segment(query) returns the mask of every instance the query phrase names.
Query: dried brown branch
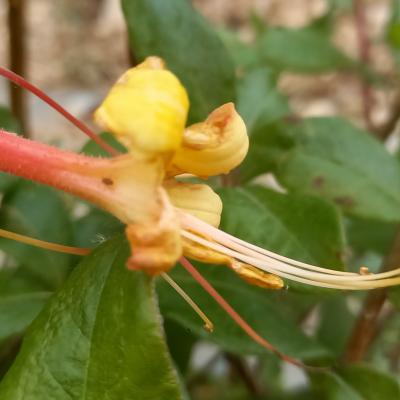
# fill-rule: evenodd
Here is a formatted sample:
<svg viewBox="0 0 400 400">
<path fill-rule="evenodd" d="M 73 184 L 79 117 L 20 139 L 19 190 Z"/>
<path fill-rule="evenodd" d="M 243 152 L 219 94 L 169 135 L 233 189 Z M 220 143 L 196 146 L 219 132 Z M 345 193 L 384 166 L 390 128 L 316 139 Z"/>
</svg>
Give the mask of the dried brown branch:
<svg viewBox="0 0 400 400">
<path fill-rule="evenodd" d="M 381 312 L 387 298 L 387 289 L 379 289 L 369 293 L 366 298 L 360 313 L 354 327 L 344 353 L 344 361 L 350 363 L 359 362 L 364 359 L 377 332 L 380 326 L 380 320 Z M 390 251 L 383 263 L 382 271 L 387 271 L 399 267 L 400 263 L 400 228 L 397 233 Z"/>
<path fill-rule="evenodd" d="M 229 353 L 224 353 L 225 358 L 228 362 L 232 370 L 242 381 L 246 387 L 249 393 L 255 396 L 259 396 L 263 394 L 262 388 L 260 384 L 252 373 L 249 369 L 248 366 L 242 358 L 233 354 Z"/>
<path fill-rule="evenodd" d="M 25 0 L 8 0 L 9 11 L 8 12 L 9 42 L 9 59 L 10 69 L 21 76 L 26 76 L 25 26 Z M 23 90 L 10 82 L 9 88 L 10 92 L 10 97 L 11 109 L 14 115 L 18 120 L 22 129 L 24 136 L 28 137 L 27 124 L 26 102 L 25 95 Z"/>
</svg>

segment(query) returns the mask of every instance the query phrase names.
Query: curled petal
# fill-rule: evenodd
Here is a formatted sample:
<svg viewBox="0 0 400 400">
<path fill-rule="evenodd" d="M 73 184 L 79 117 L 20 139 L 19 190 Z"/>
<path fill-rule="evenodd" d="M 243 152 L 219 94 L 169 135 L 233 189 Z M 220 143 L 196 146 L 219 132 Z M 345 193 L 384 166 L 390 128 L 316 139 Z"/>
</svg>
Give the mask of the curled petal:
<svg viewBox="0 0 400 400">
<path fill-rule="evenodd" d="M 130 150 L 153 154 L 166 153 L 172 153 L 180 146 L 188 112 L 189 100 L 185 89 L 175 75 L 166 69 L 162 60 L 157 57 L 149 57 L 141 64 L 127 71 L 112 88 L 102 104 L 95 113 L 95 120 L 104 128 L 110 131 Z"/>
<path fill-rule="evenodd" d="M 163 183 L 173 205 L 178 208 L 196 217 L 213 226 L 217 227 L 219 226 L 222 209 L 222 202 L 220 198 L 208 185 L 202 184 L 194 184 L 179 182 L 171 179 Z"/>
<path fill-rule="evenodd" d="M 126 235 L 131 247 L 132 254 L 128 260 L 127 267 L 133 270 L 143 270 L 151 275 L 157 275 L 163 272 L 166 272 L 174 266 L 182 254 L 182 244 L 180 234 L 180 230 L 179 219 L 174 208 L 170 203 L 164 190 L 159 188 L 160 209 L 161 213 L 159 219 L 155 221 L 145 221 L 141 223 L 133 224 L 129 224 L 126 228 Z"/>
<path fill-rule="evenodd" d="M 205 263 L 226 265 L 235 272 L 238 276 L 249 284 L 268 289 L 278 290 L 283 288 L 284 284 L 281 278 L 273 274 L 266 273 L 250 265 L 241 262 L 231 257 L 195 242 L 192 241 L 186 238 L 182 238 L 184 253 L 185 256 Z"/>
<path fill-rule="evenodd" d="M 249 142 L 246 127 L 242 119 L 235 109 L 233 103 L 228 103 L 213 111 L 204 122 L 193 125 L 187 128 L 184 133 L 182 145 L 178 150 L 170 164 L 169 168 L 168 175 L 171 176 L 186 172 L 197 176 L 204 177 L 228 173 L 242 162 L 246 155 L 248 150 Z"/>
<path fill-rule="evenodd" d="M 284 282 L 279 276 L 262 271 L 248 264 L 243 263 L 236 260 L 232 258 L 230 266 L 241 278 L 250 284 L 258 286 L 263 288 L 276 290 L 284 288 Z"/>
</svg>

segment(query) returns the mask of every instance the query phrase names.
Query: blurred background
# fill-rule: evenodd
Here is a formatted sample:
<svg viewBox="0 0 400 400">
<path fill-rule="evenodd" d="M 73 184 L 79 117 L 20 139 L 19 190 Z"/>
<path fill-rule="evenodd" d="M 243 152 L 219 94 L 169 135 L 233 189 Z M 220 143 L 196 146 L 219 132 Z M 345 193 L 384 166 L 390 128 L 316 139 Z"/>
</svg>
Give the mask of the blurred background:
<svg viewBox="0 0 400 400">
<path fill-rule="evenodd" d="M 0 43 L 0 65 L 17 66 L 25 77 L 47 91 L 81 119 L 90 120 L 90 113 L 109 86 L 130 64 L 126 29 L 118 0 L 88 0 L 84 2 L 67 0 L 0 0 L 0 34 L 3 39 Z M 254 38 L 257 19 L 273 27 L 301 28 L 324 17 L 334 4 L 335 10 L 331 40 L 344 54 L 368 64 L 376 72 L 384 75 L 388 80 L 395 79 L 395 61 L 386 40 L 387 26 L 392 14 L 392 2 L 388 0 L 365 0 L 353 2 L 349 0 L 194 0 L 194 6 L 207 18 L 217 26 L 235 32 L 243 42 L 251 42 Z M 359 125 L 369 127 L 384 135 L 393 129 L 394 109 L 400 107 L 400 100 L 397 88 L 389 83 L 377 89 L 364 86 L 357 75 L 347 72 L 322 72 L 315 75 L 283 72 L 279 79 L 279 88 L 288 95 L 293 110 L 300 116 L 331 115 L 342 115 Z M 27 121 L 26 132 L 35 137 L 42 136 L 45 140 L 57 141 L 70 148 L 79 148 L 84 138 L 74 129 L 37 100 L 29 96 L 26 114 L 22 119 Z M 0 103 L 9 103 L 8 83 L 0 79 Z M 14 61 L 10 54 L 10 40 L 14 43 Z M 12 14 L 8 14 L 9 4 L 14 5 Z M 25 20 L 24 25 L 19 23 L 22 13 Z M 9 30 L 13 21 L 16 28 Z M 22 110 L 14 110 L 18 115 Z"/>
</svg>

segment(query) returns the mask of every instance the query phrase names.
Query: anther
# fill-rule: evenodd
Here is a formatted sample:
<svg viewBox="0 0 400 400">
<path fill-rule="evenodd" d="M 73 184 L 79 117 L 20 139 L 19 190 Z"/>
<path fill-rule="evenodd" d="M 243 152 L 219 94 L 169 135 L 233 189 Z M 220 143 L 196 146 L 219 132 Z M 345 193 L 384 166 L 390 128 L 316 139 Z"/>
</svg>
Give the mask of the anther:
<svg viewBox="0 0 400 400">
<path fill-rule="evenodd" d="M 369 271 L 369 268 L 365 266 L 361 266 L 359 270 L 359 274 L 362 275 L 369 275 L 373 274 Z"/>
</svg>

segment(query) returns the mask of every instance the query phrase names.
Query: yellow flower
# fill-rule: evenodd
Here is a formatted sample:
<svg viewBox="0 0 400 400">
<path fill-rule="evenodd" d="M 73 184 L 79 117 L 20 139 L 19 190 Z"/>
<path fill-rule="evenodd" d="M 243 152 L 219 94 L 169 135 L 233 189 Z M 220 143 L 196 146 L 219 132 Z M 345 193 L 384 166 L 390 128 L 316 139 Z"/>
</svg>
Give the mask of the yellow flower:
<svg viewBox="0 0 400 400">
<path fill-rule="evenodd" d="M 373 275 L 363 266 L 358 273 L 338 271 L 308 264 L 285 257 L 241 240 L 218 229 L 222 208 L 222 201 L 208 185 L 188 183 L 181 180 L 183 174 L 202 178 L 227 173 L 240 164 L 246 155 L 249 143 L 245 125 L 232 103 L 225 104 L 212 111 L 206 120 L 185 128 L 189 105 L 186 91 L 176 76 L 166 69 L 162 60 L 152 56 L 138 66 L 128 71 L 119 79 L 95 114 L 95 120 L 108 130 L 129 149 L 127 154 L 119 155 L 84 125 L 43 93 L 20 77 L 0 67 L 0 74 L 33 92 L 60 112 L 114 156 L 110 159 L 91 157 L 63 151 L 16 136 L 0 129 L 0 170 L 46 184 L 79 196 L 112 213 L 126 225 L 126 236 L 131 246 L 131 255 L 127 263 L 128 268 L 144 270 L 151 275 L 161 274 L 204 320 L 206 329 L 212 330 L 212 323 L 188 296 L 165 272 L 174 266 L 178 260 L 231 317 L 254 341 L 295 365 L 305 366 L 300 362 L 284 355 L 254 331 L 182 255 L 207 263 L 226 265 L 248 283 L 266 288 L 279 289 L 283 287 L 282 278 L 320 287 L 348 290 L 363 290 L 400 284 L 400 269 Z M 0 236 L 53 250 L 80 255 L 88 254 L 90 249 L 76 248 L 45 242 L 0 229 Z"/>
<path fill-rule="evenodd" d="M 308 264 L 282 256 L 239 239 L 218 229 L 223 204 L 216 193 L 205 184 L 195 184 L 182 181 L 182 176 L 189 175 L 201 178 L 227 173 L 240 164 L 249 149 L 245 124 L 231 103 L 218 107 L 204 120 L 185 128 L 189 104 L 187 93 L 177 77 L 167 70 L 162 60 L 152 56 L 138 66 L 128 71 L 119 79 L 95 114 L 95 119 L 113 133 L 128 149 L 128 153 L 107 159 L 90 157 L 62 151 L 0 131 L 0 170 L 50 185 L 82 197 L 110 212 L 126 224 L 126 235 L 133 252 L 126 265 L 131 269 L 141 269 L 152 275 L 163 273 L 173 267 L 182 255 L 208 263 L 226 265 L 249 283 L 265 287 L 278 289 L 283 286 L 282 278 L 320 287 L 348 290 L 362 290 L 400 284 L 400 269 L 377 274 L 367 274 L 363 267 L 359 273 L 338 271 Z M 97 141 L 97 137 L 64 110 L 63 114 Z M 24 80 L 0 68 L 1 73 L 19 84 Z M 44 247 L 67 251 L 72 249 L 43 242 Z M 17 235 L 1 231 L 0 235 L 23 240 Z M 53 103 L 43 94 L 39 94 L 46 102 Z M 35 244 L 33 239 L 24 238 L 25 242 Z M 25 82 L 24 86 L 32 90 L 32 86 Z M 41 93 L 35 88 L 34 93 Z"/>
<path fill-rule="evenodd" d="M 132 255 L 127 263 L 130 269 L 143 269 L 152 275 L 168 271 L 184 253 L 204 262 L 215 262 L 227 265 L 249 282 L 266 287 L 281 288 L 283 284 L 280 278 L 272 276 L 198 244 L 181 236 L 181 217 L 179 211 L 190 214 L 215 227 L 219 226 L 222 209 L 222 200 L 208 185 L 187 183 L 174 179 L 177 175 L 186 174 L 204 177 L 228 173 L 244 159 L 248 149 L 248 138 L 245 125 L 232 103 L 225 104 L 212 112 L 206 120 L 185 128 L 189 105 L 187 93 L 177 78 L 165 68 L 163 61 L 156 57 L 150 57 L 141 64 L 129 70 L 119 79 L 95 113 L 95 120 L 110 132 L 127 147 L 130 159 L 134 161 L 136 170 L 145 178 L 138 187 L 138 174 L 131 177 L 136 183 L 127 184 L 127 192 L 134 192 L 134 200 L 137 205 L 137 210 L 121 213 L 121 204 L 116 203 L 115 210 L 110 210 L 127 224 L 126 234 L 132 248 Z"/>
</svg>

